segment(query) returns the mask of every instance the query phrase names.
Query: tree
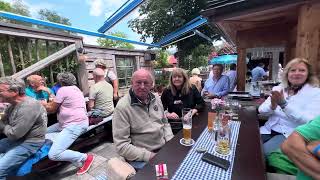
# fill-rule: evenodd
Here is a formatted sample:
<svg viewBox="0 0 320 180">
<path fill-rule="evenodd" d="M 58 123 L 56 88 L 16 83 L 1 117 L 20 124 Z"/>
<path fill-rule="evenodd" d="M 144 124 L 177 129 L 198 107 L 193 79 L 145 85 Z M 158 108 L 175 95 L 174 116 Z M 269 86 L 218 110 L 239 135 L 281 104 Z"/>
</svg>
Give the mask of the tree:
<svg viewBox="0 0 320 180">
<path fill-rule="evenodd" d="M 38 17 L 42 20 L 53 22 L 61 24 L 63 24 L 71 26 L 71 23 L 69 19 L 64 17 L 57 14 L 57 12 L 46 9 L 41 9 L 38 13 L 40 17 Z"/>
<path fill-rule="evenodd" d="M 159 51 L 158 51 L 156 55 L 155 68 L 165 68 L 169 66 L 168 60 L 169 54 L 166 50 L 161 50 Z"/>
<path fill-rule="evenodd" d="M 0 1 L 0 10 L 10 12 L 12 11 L 12 8 L 10 4 L 6 2 Z"/>
<path fill-rule="evenodd" d="M 29 16 L 29 17 L 31 16 L 30 13 L 29 9 L 27 5 L 23 4 L 22 0 L 14 0 L 12 4 L 12 8 L 11 12 L 16 13 L 14 14 L 19 14 L 25 16 Z"/>
<path fill-rule="evenodd" d="M 142 35 L 141 40 L 145 41 L 149 37 L 153 37 L 153 42 L 157 42 L 169 33 L 174 31 L 196 17 L 200 15 L 200 11 L 205 8 L 206 4 L 206 0 L 149 0 L 142 4 L 139 10 L 139 14 L 145 18 L 137 18 L 129 22 L 129 26 L 134 31 Z M 189 66 L 186 66 L 188 61 L 187 57 L 191 54 L 192 50 L 201 44 L 209 46 L 212 44 L 204 39 L 198 36 L 194 36 L 187 39 L 178 42 L 177 47 L 178 51 L 176 55 L 178 57 L 180 66 L 184 68 L 189 68 Z M 205 25 L 197 29 L 214 39 L 217 39 L 217 30 L 206 25 Z"/>
<path fill-rule="evenodd" d="M 134 49 L 134 46 L 131 44 L 126 42 L 113 40 L 109 39 L 102 38 L 98 38 L 97 42 L 100 46 L 104 47 L 115 48 Z M 125 33 L 121 32 L 112 32 L 108 34 L 110 35 L 123 38 L 127 38 L 127 35 Z"/>
<path fill-rule="evenodd" d="M 208 64 L 208 56 L 211 52 L 213 48 L 213 47 L 204 44 L 200 44 L 192 50 L 190 55 L 186 58 L 186 61 L 184 61 L 180 62 L 185 64 L 180 64 L 180 66 L 186 67 L 185 68 L 190 70 L 196 67 L 205 66 Z"/>
</svg>

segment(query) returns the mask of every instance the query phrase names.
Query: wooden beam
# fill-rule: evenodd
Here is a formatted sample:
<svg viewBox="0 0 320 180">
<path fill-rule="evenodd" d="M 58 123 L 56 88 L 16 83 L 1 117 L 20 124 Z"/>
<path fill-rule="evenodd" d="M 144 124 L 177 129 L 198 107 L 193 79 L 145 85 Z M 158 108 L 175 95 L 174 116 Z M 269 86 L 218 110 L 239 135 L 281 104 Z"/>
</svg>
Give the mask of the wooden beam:
<svg viewBox="0 0 320 180">
<path fill-rule="evenodd" d="M 55 41 L 69 42 L 73 43 L 77 40 L 82 39 L 82 37 L 78 36 L 71 35 L 66 33 L 53 31 L 47 30 L 41 30 L 33 28 L 20 25 L 6 23 L 0 22 L 0 34 L 23 37 L 38 39 L 41 39 Z"/>
<path fill-rule="evenodd" d="M 0 69 L 1 77 L 5 77 L 5 73 L 2 59 L 2 55 L 0 51 Z"/>
<path fill-rule="evenodd" d="M 59 51 L 54 53 L 40 61 L 24 69 L 13 75 L 12 76 L 12 77 L 17 78 L 24 78 L 29 75 L 46 67 L 71 53 L 75 51 L 76 49 L 76 48 L 75 44 L 73 44 Z"/>
<path fill-rule="evenodd" d="M 32 59 L 33 61 L 32 56 L 32 52 L 31 48 L 32 42 L 30 39 L 27 39 L 27 46 L 28 56 L 30 64 L 34 63 L 33 62 Z"/>
<path fill-rule="evenodd" d="M 247 69 L 246 64 L 246 49 L 244 48 L 237 48 L 237 54 L 238 52 L 237 61 L 237 91 L 245 91 L 246 79 L 246 73 Z"/>
<path fill-rule="evenodd" d="M 11 37 L 9 36 L 7 36 L 8 50 L 10 61 L 12 69 L 13 74 L 16 73 L 16 67 L 13 56 L 11 42 Z"/>
<path fill-rule="evenodd" d="M 19 54 L 21 66 L 23 70 L 25 67 L 25 65 L 24 60 L 22 47 L 21 42 L 23 41 L 19 41 L 17 42 L 18 46 Z"/>
<path fill-rule="evenodd" d="M 85 61 L 79 61 L 79 53 L 76 51 L 77 58 L 79 65 L 77 73 L 78 80 L 79 82 L 79 86 L 85 96 L 88 95 L 89 91 L 89 90 L 88 73 L 86 69 L 86 65 Z M 83 47 L 82 41 L 77 41 L 76 43 L 76 47 L 78 48 Z"/>
<path fill-rule="evenodd" d="M 40 57 L 39 46 L 39 42 L 38 41 L 40 40 L 36 39 L 35 42 L 36 58 L 37 63 L 39 60 L 40 62 Z"/>
</svg>

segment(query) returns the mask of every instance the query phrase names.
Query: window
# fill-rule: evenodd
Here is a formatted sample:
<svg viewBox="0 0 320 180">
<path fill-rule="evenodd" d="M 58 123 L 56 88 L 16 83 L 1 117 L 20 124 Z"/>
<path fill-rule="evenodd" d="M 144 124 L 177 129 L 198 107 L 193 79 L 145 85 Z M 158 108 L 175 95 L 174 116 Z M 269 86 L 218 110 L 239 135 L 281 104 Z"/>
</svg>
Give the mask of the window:
<svg viewBox="0 0 320 180">
<path fill-rule="evenodd" d="M 133 56 L 128 56 L 124 57 L 122 56 L 118 56 L 120 57 L 116 57 L 116 66 L 118 78 L 119 84 L 119 88 L 127 88 L 131 86 L 131 79 L 132 75 L 136 68 L 135 67 L 135 57 Z"/>
</svg>

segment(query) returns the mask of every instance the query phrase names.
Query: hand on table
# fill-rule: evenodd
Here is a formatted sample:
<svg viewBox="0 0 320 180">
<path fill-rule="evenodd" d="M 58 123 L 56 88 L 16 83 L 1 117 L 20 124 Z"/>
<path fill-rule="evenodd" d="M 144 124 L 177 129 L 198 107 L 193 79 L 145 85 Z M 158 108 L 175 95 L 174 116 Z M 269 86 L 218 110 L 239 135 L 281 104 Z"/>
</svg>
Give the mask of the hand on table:
<svg viewBox="0 0 320 180">
<path fill-rule="evenodd" d="M 167 113 L 166 115 L 167 119 L 179 119 L 179 117 L 176 113 L 172 112 L 173 113 Z"/>
</svg>

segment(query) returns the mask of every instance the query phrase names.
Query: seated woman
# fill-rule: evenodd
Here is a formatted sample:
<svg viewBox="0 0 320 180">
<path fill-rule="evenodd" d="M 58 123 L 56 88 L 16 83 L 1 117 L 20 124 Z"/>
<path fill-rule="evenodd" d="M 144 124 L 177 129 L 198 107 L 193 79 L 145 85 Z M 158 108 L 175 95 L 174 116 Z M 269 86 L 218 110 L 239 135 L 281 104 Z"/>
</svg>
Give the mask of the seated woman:
<svg viewBox="0 0 320 180">
<path fill-rule="evenodd" d="M 193 115 L 200 111 L 205 107 L 205 103 L 198 90 L 195 86 L 190 84 L 186 71 L 180 68 L 177 68 L 172 71 L 170 78 L 169 86 L 163 91 L 161 98 L 163 106 L 166 111 L 166 116 L 169 120 L 169 122 L 176 121 L 182 116 L 182 108 L 192 108 L 192 115 Z M 180 127 L 172 127 L 175 133 L 182 128 L 180 124 Z"/>
<path fill-rule="evenodd" d="M 259 107 L 259 113 L 268 116 L 268 121 L 260 128 L 260 132 L 263 143 L 264 153 L 266 155 L 279 148 L 282 142 L 293 132 L 296 127 L 304 124 L 315 118 L 315 117 L 320 115 L 319 107 L 320 105 L 320 93 L 319 82 L 315 75 L 313 74 L 311 66 L 306 59 L 299 58 L 295 58 L 288 63 L 284 70 L 281 85 L 274 87 L 269 98 Z"/>
<path fill-rule="evenodd" d="M 75 87 L 76 81 L 75 77 L 72 73 L 67 72 L 63 73 L 59 73 L 57 76 L 57 79 L 60 85 L 62 86 L 57 93 L 57 94 L 53 101 L 46 104 L 45 106 L 48 112 L 58 112 L 58 123 L 48 127 L 46 138 L 47 138 L 53 141 L 53 143 L 48 155 L 49 159 L 56 161 L 68 161 L 80 168 L 77 174 L 84 174 L 90 167 L 94 159 L 93 155 L 80 153 L 75 151 L 69 150 L 68 149 L 78 137 L 86 131 L 88 127 L 89 122 L 86 113 L 86 109 L 85 100 L 81 91 L 76 85 Z M 56 135 L 54 134 L 59 133 Z"/>
</svg>

